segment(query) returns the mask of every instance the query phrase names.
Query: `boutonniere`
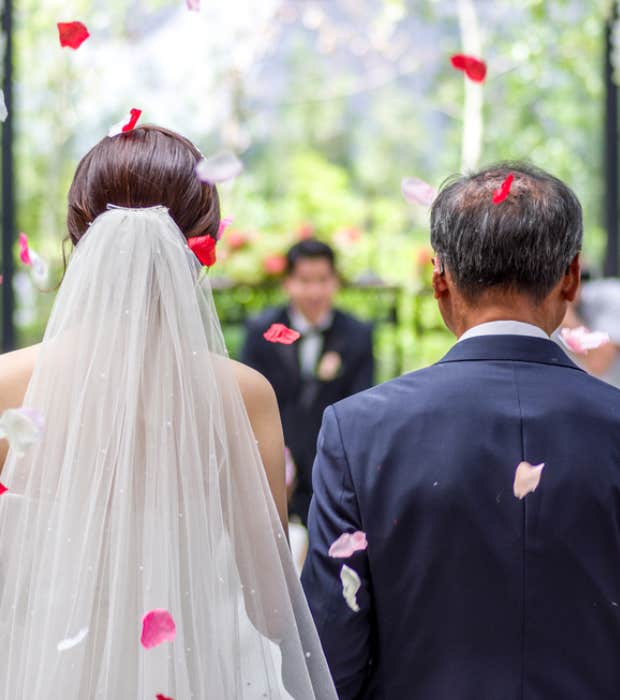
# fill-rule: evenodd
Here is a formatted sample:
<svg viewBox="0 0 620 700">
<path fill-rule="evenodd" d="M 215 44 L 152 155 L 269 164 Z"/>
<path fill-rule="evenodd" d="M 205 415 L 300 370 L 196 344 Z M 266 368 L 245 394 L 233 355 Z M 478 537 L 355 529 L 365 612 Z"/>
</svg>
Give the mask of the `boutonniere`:
<svg viewBox="0 0 620 700">
<path fill-rule="evenodd" d="M 334 351 L 329 351 L 324 354 L 321 359 L 317 368 L 317 377 L 322 381 L 331 381 L 337 377 L 342 365 L 342 359 L 340 354 Z"/>
</svg>

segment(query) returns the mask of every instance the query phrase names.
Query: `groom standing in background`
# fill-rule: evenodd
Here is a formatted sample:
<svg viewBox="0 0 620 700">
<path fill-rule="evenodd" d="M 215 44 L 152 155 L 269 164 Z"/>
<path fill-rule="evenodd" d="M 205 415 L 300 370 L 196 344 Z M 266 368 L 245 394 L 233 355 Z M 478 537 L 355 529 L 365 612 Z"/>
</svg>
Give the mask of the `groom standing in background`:
<svg viewBox="0 0 620 700">
<path fill-rule="evenodd" d="M 372 386 L 374 370 L 371 326 L 333 307 L 334 298 L 339 286 L 333 250 L 326 244 L 315 239 L 305 239 L 288 250 L 284 288 L 289 298 L 289 305 L 270 309 L 248 323 L 245 341 L 240 360 L 262 373 L 272 384 L 278 400 L 284 431 L 285 441 L 297 466 L 297 483 L 289 504 L 289 511 L 305 524 L 312 492 L 311 472 L 316 450 L 316 442 L 324 409 L 333 403 Z M 301 333 L 301 338 L 292 345 L 275 345 L 266 341 L 262 335 L 275 322 L 291 327 Z"/>
<path fill-rule="evenodd" d="M 431 242 L 437 254 L 432 283 L 441 314 L 458 341 L 440 362 L 347 399 L 326 410 L 313 473 L 314 497 L 309 516 L 310 548 L 302 579 L 340 697 L 393 700 L 618 700 L 620 687 L 620 391 L 584 373 L 549 338 L 560 323 L 579 286 L 582 215 L 578 199 L 561 181 L 533 167 L 513 163 L 454 180 L 439 193 L 431 213 Z M 342 532 L 366 531 L 368 547 L 343 560 L 328 556 L 328 549 Z M 356 573 L 348 572 L 350 606 L 345 602 L 340 576 L 344 563 Z M 516 477 L 516 467 L 530 479 L 526 497 Z"/>
</svg>

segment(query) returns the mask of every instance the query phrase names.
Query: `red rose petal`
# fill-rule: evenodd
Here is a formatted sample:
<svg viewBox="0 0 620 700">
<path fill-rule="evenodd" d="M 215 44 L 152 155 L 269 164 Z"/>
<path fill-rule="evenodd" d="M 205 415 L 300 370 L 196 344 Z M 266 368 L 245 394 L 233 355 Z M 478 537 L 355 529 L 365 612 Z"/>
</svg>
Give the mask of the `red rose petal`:
<svg viewBox="0 0 620 700">
<path fill-rule="evenodd" d="M 464 72 L 469 79 L 475 82 L 483 82 L 486 76 L 487 68 L 485 62 L 475 57 L 462 54 L 456 54 L 451 57 L 451 62 L 453 67 Z"/>
<path fill-rule="evenodd" d="M 300 337 L 300 333 L 287 327 L 283 324 L 275 323 L 262 335 L 268 341 L 274 343 L 279 343 L 289 345 L 297 341 Z"/>
<path fill-rule="evenodd" d="M 215 264 L 216 260 L 216 242 L 214 238 L 209 235 L 193 237 L 188 239 L 188 244 L 190 248 L 194 253 L 202 265 L 209 267 Z"/>
<path fill-rule="evenodd" d="M 173 700 L 173 698 L 170 698 L 170 697 L 163 694 L 158 693 L 156 696 L 156 700 Z"/>
<path fill-rule="evenodd" d="M 82 22 L 75 21 L 73 22 L 59 22 L 57 25 L 61 47 L 69 47 L 73 49 L 78 49 L 81 45 L 90 35 L 87 28 Z"/>
<path fill-rule="evenodd" d="M 0 495 L 1 495 L 8 491 L 7 487 L 0 483 Z"/>
<path fill-rule="evenodd" d="M 130 131 L 134 129 L 142 113 L 142 110 L 134 108 L 130 109 L 130 118 L 128 122 L 122 127 L 122 132 L 125 133 Z"/>
<path fill-rule="evenodd" d="M 166 641 L 174 641 L 176 634 L 176 627 L 173 618 L 167 610 L 163 609 L 155 609 L 148 612 L 143 619 L 143 625 L 141 639 L 141 643 L 145 649 L 150 649 L 157 646 Z"/>
<path fill-rule="evenodd" d="M 499 204 L 507 198 L 510 192 L 511 187 L 514 180 L 514 174 L 509 174 L 502 183 L 500 187 L 494 191 L 492 200 L 495 205 Z"/>
</svg>

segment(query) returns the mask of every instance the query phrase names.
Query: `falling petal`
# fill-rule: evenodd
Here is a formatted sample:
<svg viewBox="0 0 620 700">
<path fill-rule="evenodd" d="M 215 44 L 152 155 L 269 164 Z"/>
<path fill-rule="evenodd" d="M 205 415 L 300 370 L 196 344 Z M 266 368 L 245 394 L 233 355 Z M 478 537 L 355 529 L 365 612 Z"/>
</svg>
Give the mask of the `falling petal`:
<svg viewBox="0 0 620 700">
<path fill-rule="evenodd" d="M 157 646 L 166 641 L 174 641 L 176 634 L 176 627 L 173 618 L 167 610 L 161 609 L 155 609 L 150 611 L 144 616 L 141 639 L 141 643 L 144 648 L 149 649 Z"/>
<path fill-rule="evenodd" d="M 610 338 L 608 334 L 604 332 L 592 332 L 583 326 L 575 328 L 561 328 L 560 337 L 567 349 L 576 354 L 585 355 L 591 350 L 596 349 L 610 342 Z"/>
<path fill-rule="evenodd" d="M 8 491 L 8 488 L 1 483 L 0 484 L 0 495 L 1 495 Z"/>
<path fill-rule="evenodd" d="M 221 240 L 220 239 L 226 230 L 233 222 L 233 217 L 227 217 L 222 219 L 221 219 L 218 230 L 217 237 L 216 235 L 217 240 Z"/>
<path fill-rule="evenodd" d="M 357 593 L 361 587 L 361 581 L 359 576 L 356 571 L 345 565 L 343 565 L 340 573 L 340 577 L 343 588 L 343 596 L 351 610 L 358 613 L 360 609 L 356 597 Z"/>
<path fill-rule="evenodd" d="M 80 47 L 81 45 L 90 35 L 87 28 L 82 22 L 76 21 L 72 22 L 59 22 L 57 25 L 61 47 L 68 47 L 74 49 L 74 50 Z"/>
<path fill-rule="evenodd" d="M 28 238 L 26 234 L 22 232 L 19 235 L 18 242 L 20 250 L 20 260 L 26 265 L 32 265 L 32 261 L 30 257 L 30 252 L 29 247 Z"/>
<path fill-rule="evenodd" d="M 70 637 L 63 640 L 58 643 L 57 647 L 58 651 L 65 651 L 70 649 L 78 645 L 85 639 L 88 634 L 88 626 L 80 629 L 78 633 L 74 637 Z"/>
<path fill-rule="evenodd" d="M 7 409 L 0 417 L 0 439 L 5 438 L 7 439 L 12 450 L 18 458 L 23 456 L 28 448 L 39 440 L 43 434 L 44 424 L 43 418 L 39 412 L 34 409 L 21 408 L 17 409 Z"/>
<path fill-rule="evenodd" d="M 174 699 L 170 697 L 159 693 L 156 696 L 156 700 L 172 700 Z"/>
<path fill-rule="evenodd" d="M 197 175 L 201 181 L 214 184 L 232 179 L 238 176 L 243 170 L 243 164 L 232 152 L 221 152 L 211 157 L 204 158 L 197 164 L 196 169 Z"/>
<path fill-rule="evenodd" d="M 512 184 L 514 180 L 514 175 L 511 173 L 505 178 L 500 187 L 494 191 L 492 199 L 494 205 L 496 205 L 504 201 L 508 196 L 510 192 Z"/>
<path fill-rule="evenodd" d="M 285 483 L 287 488 L 292 487 L 295 479 L 296 473 L 296 466 L 289 448 L 285 446 Z"/>
<path fill-rule="evenodd" d="M 451 57 L 451 62 L 453 67 L 464 72 L 468 78 L 474 82 L 483 82 L 486 76 L 487 69 L 484 61 L 472 56 L 461 54 L 456 54 Z"/>
<path fill-rule="evenodd" d="M 366 550 L 368 545 L 365 532 L 357 531 L 351 534 L 349 533 L 343 533 L 331 546 L 328 553 L 331 558 L 349 558 L 356 552 Z"/>
<path fill-rule="evenodd" d="M 266 340 L 273 343 L 279 343 L 289 345 L 297 341 L 300 337 L 300 333 L 287 327 L 284 324 L 274 323 L 270 327 L 263 335 Z"/>
<path fill-rule="evenodd" d="M 200 0 L 186 0 L 186 5 L 188 9 L 188 10 L 198 12 L 200 11 Z"/>
<path fill-rule="evenodd" d="M 532 465 L 528 462 L 524 461 L 519 464 L 516 469 L 513 490 L 515 497 L 522 499 L 529 493 L 534 491 L 539 484 L 542 472 L 545 464 Z"/>
<path fill-rule="evenodd" d="M 47 283 L 49 270 L 48 264 L 37 254 L 30 248 L 30 256 L 32 264 L 31 267 L 31 273 L 32 277 L 39 286 L 45 285 Z"/>
<path fill-rule="evenodd" d="M 426 207 L 430 207 L 437 195 L 437 189 L 417 177 L 404 177 L 401 182 L 401 191 L 404 198 L 410 203 L 416 203 Z"/>
<path fill-rule="evenodd" d="M 142 110 L 136 108 L 132 108 L 127 116 L 123 120 L 112 126 L 108 132 L 108 137 L 114 137 L 124 133 L 128 133 L 134 129 L 142 113 Z"/>
<path fill-rule="evenodd" d="M 3 90 L 0 90 L 0 122 L 4 122 L 8 115 L 8 111 L 6 105 L 4 94 Z"/>
</svg>

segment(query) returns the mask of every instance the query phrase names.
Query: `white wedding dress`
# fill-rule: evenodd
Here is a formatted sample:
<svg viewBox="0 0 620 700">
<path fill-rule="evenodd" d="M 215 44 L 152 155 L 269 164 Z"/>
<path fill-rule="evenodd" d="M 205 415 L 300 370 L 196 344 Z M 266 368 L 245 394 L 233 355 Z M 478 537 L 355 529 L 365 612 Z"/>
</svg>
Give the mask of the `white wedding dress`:
<svg viewBox="0 0 620 700">
<path fill-rule="evenodd" d="M 42 413 L 46 426 L 43 438 L 20 459 L 10 451 L 1 480 L 10 489 L 0 499 L 0 698 L 14 700 L 153 700 L 158 694 L 175 700 L 336 699 L 336 695 L 270 493 L 257 446 L 226 353 L 208 282 L 183 236 L 163 207 L 138 210 L 112 209 L 98 217 L 78 245 L 61 285 L 24 404 Z M 176 622 L 176 639 L 147 650 L 140 644 L 143 615 L 156 607 L 168 610 Z M 84 637 L 73 645 L 60 642 Z"/>
</svg>

